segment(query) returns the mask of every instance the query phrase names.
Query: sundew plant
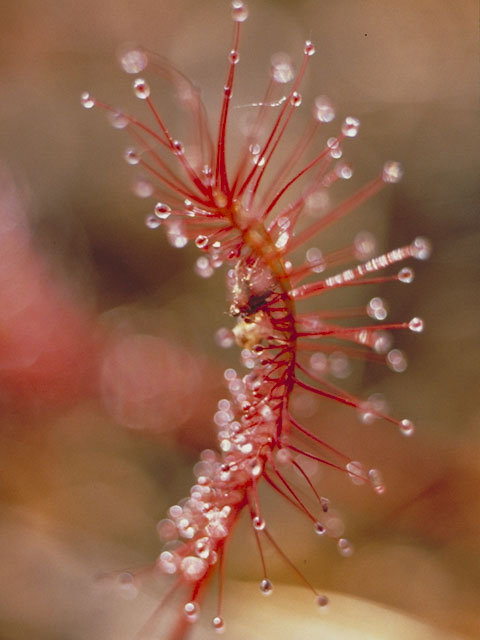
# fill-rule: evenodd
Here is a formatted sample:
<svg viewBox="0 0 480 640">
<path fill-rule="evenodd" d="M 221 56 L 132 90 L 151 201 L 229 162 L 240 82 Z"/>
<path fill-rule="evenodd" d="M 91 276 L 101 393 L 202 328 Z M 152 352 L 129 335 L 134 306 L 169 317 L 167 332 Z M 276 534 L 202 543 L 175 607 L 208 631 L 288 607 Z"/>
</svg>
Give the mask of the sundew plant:
<svg viewBox="0 0 480 640">
<path fill-rule="evenodd" d="M 302 105 L 302 82 L 315 53 L 315 44 L 307 40 L 301 52 L 273 55 L 264 94 L 247 106 L 235 92 L 235 77 L 241 70 L 241 38 L 249 10 L 243 0 L 232 0 L 233 38 L 227 57 L 226 79 L 217 81 L 222 97 L 216 118 L 205 109 L 197 86 L 165 59 L 137 47 L 122 51 L 122 69 L 133 76 L 133 90 L 141 106 L 137 114 L 126 113 L 86 92 L 81 96 L 83 107 L 105 110 L 115 128 L 123 130 L 130 140 L 124 156 L 127 163 L 143 171 L 142 195 L 152 197 L 152 209 L 145 222 L 151 230 L 163 229 L 172 245 L 180 249 L 192 240 L 200 252 L 195 268 L 200 278 L 208 278 L 218 269 L 225 271 L 230 326 L 217 332 L 217 339 L 223 347 L 237 346 L 240 360 L 223 372 L 228 391 L 213 417 L 219 440 L 200 454 L 190 495 L 171 507 L 157 528 L 164 543 L 154 570 L 171 576 L 171 586 L 140 634 L 145 638 L 154 630 L 171 598 L 183 603 L 166 638 L 183 639 L 202 613 L 211 617 L 212 632 L 223 633 L 229 621 L 223 605 L 227 548 L 241 514 L 247 513 L 258 551 L 261 594 L 268 595 L 273 591 L 265 550 L 272 547 L 312 593 L 317 607 L 326 608 L 329 599 L 290 560 L 264 516 L 258 489 L 264 483 L 310 523 L 317 535 L 332 539 L 342 556 L 352 555 L 353 545 L 329 519 L 329 498 L 311 475 L 309 461 L 315 461 L 380 495 L 386 490 L 381 472 L 347 456 L 323 438 L 321 420 L 314 429 L 306 426 L 290 398 L 297 391 L 348 406 L 367 424 L 379 419 L 398 429 L 399 437 L 413 435 L 416 426 L 409 417 L 390 415 L 377 395 L 364 399 L 344 390 L 339 384 L 354 360 L 374 362 L 401 373 L 406 367 L 405 355 L 394 346 L 392 336 L 398 329 L 421 333 L 425 324 L 419 317 L 388 320 L 386 303 L 379 297 L 367 298 L 361 307 L 329 305 L 331 291 L 390 282 L 396 287 L 413 282 L 414 270 L 405 261 L 426 259 L 430 252 L 429 242 L 419 236 L 407 244 L 377 256 L 373 235 L 362 231 L 333 251 L 322 252 L 322 232 L 385 188 L 394 188 L 404 172 L 399 163 L 388 159 L 368 183 L 339 202 L 328 195 L 352 176 L 353 167 L 343 159 L 344 149 L 359 132 L 360 120 L 350 115 L 336 126 L 333 102 L 323 94 L 313 101 L 313 115 L 303 134 L 287 147 L 289 126 Z M 188 115 L 189 130 L 173 131 L 162 115 L 161 96 L 155 93 L 154 82 L 157 76 L 168 82 L 179 108 Z M 239 106 L 253 115 L 239 145 L 231 149 L 231 131 L 235 126 Z M 215 573 L 218 586 L 217 610 L 201 612 L 201 602 Z M 136 582 L 135 572 L 121 575 L 124 582 Z"/>
</svg>

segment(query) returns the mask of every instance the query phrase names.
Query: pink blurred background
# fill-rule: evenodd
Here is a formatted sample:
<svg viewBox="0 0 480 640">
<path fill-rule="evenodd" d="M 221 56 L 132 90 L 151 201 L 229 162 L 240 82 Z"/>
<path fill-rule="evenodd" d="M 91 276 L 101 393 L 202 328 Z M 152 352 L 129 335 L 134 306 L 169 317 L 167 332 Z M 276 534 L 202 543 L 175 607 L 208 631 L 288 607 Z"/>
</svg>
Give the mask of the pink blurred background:
<svg viewBox="0 0 480 640">
<path fill-rule="evenodd" d="M 85 89 L 113 103 L 141 109 L 131 98 L 130 80 L 119 71 L 114 54 L 123 43 L 138 42 L 168 57 L 201 87 L 209 115 L 217 113 L 231 31 L 228 2 L 121 0 L 70 2 L 21 0 L 0 7 L 0 342 L 1 488 L 0 637 L 11 640 L 128 638 L 141 624 L 162 588 L 147 585 L 148 601 L 124 602 L 115 590 L 101 587 L 94 578 L 101 573 L 148 564 L 160 551 L 155 526 L 168 507 L 189 492 L 191 468 L 201 449 L 214 445 L 213 411 L 223 395 L 222 370 L 237 363 L 236 353 L 217 348 L 213 333 L 228 323 L 222 274 L 205 281 L 194 274 L 195 249 L 172 249 L 162 231 L 150 232 L 143 221 L 153 202 L 136 198 L 128 187 L 136 176 L 120 157 L 127 141 L 107 124 L 103 114 L 82 109 L 78 98 Z M 343 515 L 357 552 L 348 560 L 339 557 L 331 543 L 320 541 L 281 501 L 264 492 L 265 514 L 283 547 L 313 581 L 323 588 L 363 597 L 425 619 L 443 629 L 476 637 L 480 588 L 478 349 L 478 138 L 478 4 L 472 0 L 404 0 L 400 4 L 378 0 L 296 1 L 251 0 L 236 94 L 239 105 L 260 100 L 266 84 L 270 54 L 284 49 L 298 62 L 305 37 L 318 45 L 305 82 L 304 107 L 297 116 L 299 131 L 310 116 L 308 104 L 317 93 L 331 96 L 340 116 L 357 115 L 362 121 L 361 134 L 345 154 L 357 169 L 353 180 L 342 188 L 345 195 L 376 173 L 384 160 L 399 159 L 407 169 L 404 181 L 362 208 L 324 239 L 333 246 L 363 227 L 377 233 L 381 250 L 401 245 L 422 234 L 433 240 L 434 252 L 428 263 L 416 265 L 417 279 L 410 287 L 386 286 L 377 292 L 389 301 L 392 319 L 425 318 L 427 329 L 422 336 L 400 335 L 396 343 L 410 355 L 410 367 L 401 377 L 379 367 L 366 367 L 350 386 L 365 396 L 377 390 L 385 394 L 395 415 L 408 415 L 419 425 L 416 437 L 407 441 L 382 423 L 364 427 L 348 410 L 325 403 L 313 407 L 311 419 L 326 440 L 385 472 L 387 495 L 373 496 L 330 471 L 319 469 L 318 484 Z M 229 574 L 238 580 L 259 580 L 259 562 L 245 522 L 230 549 Z M 290 572 L 274 554 L 267 555 L 276 582 L 295 582 Z M 169 101 L 158 95 L 172 129 L 182 126 Z M 266 620 L 272 600 L 260 601 L 255 588 L 251 607 L 264 606 Z"/>
</svg>

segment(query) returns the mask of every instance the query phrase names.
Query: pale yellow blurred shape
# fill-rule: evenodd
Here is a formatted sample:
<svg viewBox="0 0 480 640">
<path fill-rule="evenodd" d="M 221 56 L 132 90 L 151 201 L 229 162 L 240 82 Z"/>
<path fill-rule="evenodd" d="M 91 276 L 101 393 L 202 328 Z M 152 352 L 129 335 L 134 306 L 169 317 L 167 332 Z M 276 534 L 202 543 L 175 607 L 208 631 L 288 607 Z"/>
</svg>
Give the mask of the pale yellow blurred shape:
<svg viewBox="0 0 480 640">
<path fill-rule="evenodd" d="M 395 610 L 361 599 L 338 593 L 327 593 L 330 603 L 326 612 L 319 611 L 311 594 L 303 588 L 295 586 L 275 584 L 274 592 L 267 600 L 259 593 L 257 584 L 247 583 L 229 583 L 225 607 L 225 613 L 228 629 L 223 637 L 229 640 L 311 640 L 454 640 L 466 637 L 448 631 L 444 631 Z M 195 636 L 195 640 L 206 640 L 211 637 L 206 630 L 204 635 Z"/>
</svg>

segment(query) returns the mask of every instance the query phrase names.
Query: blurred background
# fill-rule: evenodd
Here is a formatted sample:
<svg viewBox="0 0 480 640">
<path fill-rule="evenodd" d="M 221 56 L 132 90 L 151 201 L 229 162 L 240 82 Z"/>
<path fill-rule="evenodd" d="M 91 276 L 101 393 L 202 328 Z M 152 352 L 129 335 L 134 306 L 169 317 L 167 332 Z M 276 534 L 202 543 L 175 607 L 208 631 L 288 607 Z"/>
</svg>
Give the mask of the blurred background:
<svg viewBox="0 0 480 640">
<path fill-rule="evenodd" d="M 168 57 L 199 86 L 213 123 L 219 106 L 231 36 L 230 8 L 226 0 L 150 0 L 3 2 L 0 11 L 0 406 L 1 424 L 0 639 L 90 640 L 131 637 L 153 609 L 165 586 L 148 578 L 135 601 L 124 602 L 133 593 L 101 574 L 148 565 L 161 549 L 155 525 L 192 484 L 191 469 L 201 450 L 216 443 L 212 418 L 218 400 L 225 396 L 222 371 L 237 364 L 236 350 L 222 351 L 214 341 L 216 329 L 232 324 L 226 313 L 223 273 L 205 281 L 194 274 L 195 248 L 174 249 L 161 230 L 148 230 L 143 222 L 154 201 L 138 199 L 140 176 L 121 159 L 127 141 L 98 110 L 84 111 L 78 97 L 85 90 L 117 106 L 143 111 L 131 96 L 131 79 L 120 71 L 115 54 L 124 43 L 139 43 Z M 427 326 L 422 336 L 399 335 L 395 343 L 409 354 L 409 369 L 400 376 L 382 367 L 366 366 L 346 385 L 363 396 L 384 393 L 395 416 L 412 418 L 418 426 L 416 437 L 408 440 L 384 424 L 363 425 L 353 413 L 325 402 L 306 409 L 306 418 L 326 440 L 384 473 L 388 492 L 379 497 L 330 470 L 319 469 L 316 481 L 343 518 L 356 551 L 350 559 L 339 557 L 331 541 L 316 538 L 310 526 L 267 490 L 263 496 L 264 514 L 282 547 L 319 589 L 367 599 L 426 621 L 450 636 L 477 637 L 480 588 L 478 345 L 479 282 L 478 163 L 478 3 L 473 0 L 335 0 L 250 0 L 234 99 L 240 106 L 260 100 L 267 84 L 270 54 L 286 50 L 298 67 L 304 39 L 311 38 L 318 46 L 304 82 L 304 101 L 289 134 L 292 141 L 310 117 L 313 96 L 326 93 L 336 105 L 339 118 L 353 114 L 362 120 L 361 134 L 345 152 L 357 171 L 349 184 L 339 186 L 338 197 L 350 194 L 378 171 L 386 159 L 400 160 L 407 170 L 403 181 L 375 198 L 322 238 L 326 246 L 342 246 L 363 228 L 376 233 L 381 251 L 405 244 L 418 234 L 430 238 L 435 249 L 430 261 L 413 265 L 418 276 L 412 286 L 388 285 L 371 293 L 387 298 L 394 321 L 423 316 Z M 280 588 L 277 598 L 261 599 L 256 585 L 227 584 L 227 638 L 306 638 L 310 632 L 293 626 L 284 603 L 311 602 L 308 592 L 298 593 L 295 577 L 275 553 L 266 552 L 272 579 Z M 228 573 L 232 581 L 258 583 L 262 573 L 248 524 L 242 522 L 229 550 Z M 368 621 L 370 637 L 387 637 L 378 609 L 359 606 L 354 617 L 332 604 L 330 638 L 357 638 Z M 184 126 L 167 95 L 153 94 L 173 132 Z M 311 637 L 330 624 L 313 613 Z M 254 612 L 259 616 L 247 631 L 237 620 Z M 210 638 L 210 632 L 199 627 L 196 638 Z M 334 122 L 325 136 L 336 135 Z"/>
</svg>

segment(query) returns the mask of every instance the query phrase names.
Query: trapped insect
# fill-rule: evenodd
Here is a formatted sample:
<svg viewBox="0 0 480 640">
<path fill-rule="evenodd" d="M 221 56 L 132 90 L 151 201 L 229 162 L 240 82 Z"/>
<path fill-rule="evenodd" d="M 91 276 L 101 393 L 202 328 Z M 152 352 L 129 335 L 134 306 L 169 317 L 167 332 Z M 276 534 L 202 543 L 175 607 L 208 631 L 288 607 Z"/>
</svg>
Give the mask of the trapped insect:
<svg viewBox="0 0 480 640">
<path fill-rule="evenodd" d="M 230 394 L 219 402 L 214 421 L 218 428 L 218 450 L 204 450 L 194 469 L 196 480 L 188 497 L 172 507 L 157 528 L 166 545 L 155 565 L 159 571 L 174 576 L 172 588 L 143 631 L 148 635 L 173 591 L 182 593 L 183 605 L 170 637 L 180 639 L 200 616 L 200 604 L 210 578 L 218 571 L 219 595 L 211 625 L 218 633 L 225 630 L 223 604 L 225 548 L 242 511 L 248 511 L 262 569 L 259 591 L 268 596 L 272 590 L 263 546 L 271 544 L 311 590 L 319 607 L 325 607 L 329 600 L 298 571 L 280 547 L 263 516 L 257 488 L 262 481 L 311 521 L 315 533 L 332 538 L 341 554 L 348 557 L 354 551 L 351 542 L 332 527 L 329 518 L 329 501 L 315 484 L 304 461 L 315 460 L 345 474 L 356 484 L 369 484 L 378 495 L 386 490 L 380 471 L 353 460 L 322 439 L 321 424 L 315 433 L 303 425 L 290 401 L 293 392 L 301 390 L 316 397 L 327 398 L 356 409 L 365 423 L 379 418 L 398 427 L 401 434 L 410 437 L 415 428 L 411 419 L 391 417 L 374 399 L 363 400 L 338 387 L 331 377 L 344 377 L 340 371 L 351 358 L 385 363 L 396 372 L 405 370 L 405 354 L 393 347 L 390 332 L 402 328 L 421 333 L 424 322 L 419 318 L 387 323 L 384 300 L 374 296 L 363 308 L 330 308 L 324 298 L 330 291 L 352 286 L 385 283 L 410 283 L 415 276 L 409 266 L 383 276 L 379 273 L 409 258 L 426 259 L 431 249 L 424 238 L 415 238 L 412 243 L 374 257 L 375 244 L 372 235 L 360 231 L 352 243 L 324 255 L 316 246 L 320 233 L 387 186 L 399 182 L 404 171 L 398 162 L 387 161 L 377 176 L 346 199 L 312 216 L 304 213 L 340 181 L 351 178 L 353 167 L 342 160 L 344 143 L 357 135 L 361 123 L 354 117 L 346 117 L 335 136 L 329 136 L 311 160 L 306 158 L 335 116 L 333 103 L 323 95 L 314 100 L 312 123 L 289 151 L 280 152 L 286 129 L 303 99 L 299 88 L 316 46 L 306 41 L 298 73 L 286 54 L 273 55 L 268 86 L 262 101 L 247 105 L 255 114 L 235 162 L 226 164 L 234 82 L 240 57 L 238 41 L 249 10 L 242 0 L 232 1 L 234 29 L 216 136 L 211 135 L 207 115 L 196 86 L 167 61 L 136 47 L 121 54 L 122 69 L 134 75 L 133 91 L 146 108 L 146 121 L 115 108 L 86 93 L 81 96 L 84 108 L 98 107 L 107 112 L 113 125 L 128 132 L 134 145 L 125 151 L 125 160 L 151 177 L 145 189 L 158 200 L 145 222 L 150 229 L 165 228 L 169 241 L 179 249 L 192 239 L 202 254 L 195 265 L 199 276 L 210 277 L 216 268 L 225 267 L 232 329 L 224 329 L 217 335 L 221 344 L 228 347 L 234 340 L 241 349 L 241 372 L 229 367 L 223 374 Z M 190 116 L 193 133 L 190 143 L 174 137 L 156 105 L 156 99 L 144 72 L 168 79 L 181 106 Z M 289 474 L 295 470 L 304 487 L 299 490 Z M 304 302 L 312 297 L 318 303 L 313 311 Z M 135 582 L 137 576 L 130 574 L 125 579 Z M 302 497 L 305 489 L 313 500 Z"/>
</svg>

